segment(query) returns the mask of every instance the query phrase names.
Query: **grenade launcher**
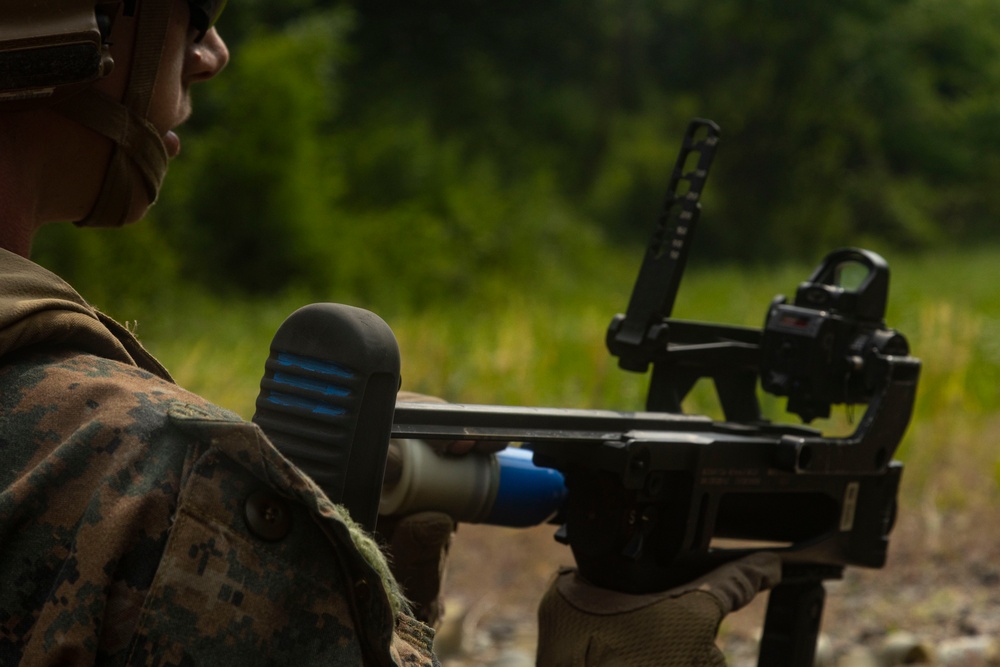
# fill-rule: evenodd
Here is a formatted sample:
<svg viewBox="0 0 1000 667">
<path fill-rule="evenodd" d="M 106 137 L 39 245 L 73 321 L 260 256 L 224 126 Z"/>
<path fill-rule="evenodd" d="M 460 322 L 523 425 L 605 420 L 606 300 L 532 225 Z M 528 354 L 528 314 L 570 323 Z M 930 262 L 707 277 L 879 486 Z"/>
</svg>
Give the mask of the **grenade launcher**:
<svg viewBox="0 0 1000 667">
<path fill-rule="evenodd" d="M 871 251 L 849 248 L 832 252 L 797 290 L 793 302 L 779 296 L 771 303 L 761 329 L 682 321 L 670 317 L 700 210 L 699 200 L 719 138 L 719 128 L 710 121 L 695 119 L 688 128 L 669 185 L 667 197 L 649 243 L 625 315 L 615 315 L 607 331 L 606 344 L 624 370 L 652 373 L 645 412 L 417 403 L 396 404 L 391 436 L 406 439 L 477 439 L 521 443 L 537 467 L 559 471 L 566 484 L 551 522 L 560 526 L 555 537 L 569 545 L 582 575 L 599 586 L 630 593 L 656 592 L 690 580 L 730 560 L 760 550 L 776 551 L 783 558 L 783 582 L 770 594 L 758 664 L 763 667 L 804 667 L 812 665 L 825 596 L 823 581 L 839 578 L 846 566 L 883 567 L 895 517 L 902 464 L 892 459 L 911 417 L 920 366 L 903 335 L 884 325 L 890 271 L 884 259 Z M 829 415 L 831 404 L 866 404 L 851 435 L 829 437 L 805 424 Z M 702 377 L 713 381 L 724 419 L 682 414 L 681 401 Z M 756 387 L 787 400 L 787 410 L 801 417 L 804 424 L 773 423 L 761 416 Z M 396 511 L 435 509 L 409 505 Z"/>
</svg>

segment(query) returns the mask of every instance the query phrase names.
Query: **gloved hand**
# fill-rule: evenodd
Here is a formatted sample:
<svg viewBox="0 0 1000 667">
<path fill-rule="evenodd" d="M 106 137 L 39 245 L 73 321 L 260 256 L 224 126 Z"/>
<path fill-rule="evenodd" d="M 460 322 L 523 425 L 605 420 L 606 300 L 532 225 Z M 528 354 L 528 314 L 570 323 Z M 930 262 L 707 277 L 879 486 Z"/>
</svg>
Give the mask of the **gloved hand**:
<svg viewBox="0 0 1000 667">
<path fill-rule="evenodd" d="M 451 539 L 458 524 L 448 515 L 440 512 L 426 511 L 406 516 L 379 516 L 376 532 L 389 558 L 390 568 L 412 605 L 415 617 L 433 627 L 438 625 L 444 613 L 442 591 Z M 505 448 L 508 443 L 491 441 L 453 440 L 426 440 L 427 444 L 440 454 L 448 456 L 460 456 L 472 453 L 485 454 L 494 453 Z M 401 473 L 401 456 L 398 442 L 390 441 L 385 472 L 385 484 L 396 483 Z M 410 392 L 399 392 L 397 401 L 446 403 L 442 399 Z"/>
<path fill-rule="evenodd" d="M 390 568 L 412 606 L 414 617 L 432 627 L 437 627 L 444 613 L 444 607 L 441 594 L 446 570 L 447 557 L 456 523 L 446 514 L 438 512 L 422 512 L 411 515 L 398 517 L 379 517 L 376 532 L 388 557 Z"/>
<path fill-rule="evenodd" d="M 781 577 L 780 559 L 776 554 L 758 553 L 727 564 L 688 584 L 659 593 L 638 595 L 625 594 L 597 587 L 584 580 L 575 569 L 559 573 L 539 605 L 539 636 L 537 662 L 538 667 L 724 667 L 725 659 L 714 641 L 723 616 L 748 604 L 757 593 L 777 585 Z"/>
</svg>

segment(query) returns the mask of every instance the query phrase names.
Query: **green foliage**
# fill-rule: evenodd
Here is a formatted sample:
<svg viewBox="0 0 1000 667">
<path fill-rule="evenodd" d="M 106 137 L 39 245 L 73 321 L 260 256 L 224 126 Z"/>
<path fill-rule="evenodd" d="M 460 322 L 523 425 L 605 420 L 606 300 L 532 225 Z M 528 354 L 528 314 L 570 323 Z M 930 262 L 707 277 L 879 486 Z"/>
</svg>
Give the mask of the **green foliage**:
<svg viewBox="0 0 1000 667">
<path fill-rule="evenodd" d="M 59 271 L 95 284 L 129 242 L 142 246 L 160 271 L 223 293 L 273 293 L 305 289 L 318 296 L 406 310 L 453 298 L 482 298 L 522 273 L 565 282 L 599 269 L 603 245 L 645 239 L 658 212 L 683 130 L 693 116 L 714 118 L 723 128 L 723 141 L 707 188 L 697 253 L 744 264 L 815 258 L 842 244 L 921 251 L 983 240 L 1000 211 L 1000 105 L 1000 6 L 989 0 L 853 0 L 837 3 L 744 0 L 623 2 L 616 0 L 562 2 L 435 0 L 429 3 L 247 0 L 229 7 L 219 26 L 232 45 L 233 63 L 214 83 L 195 86 L 196 116 L 181 132 L 185 148 L 150 219 L 153 229 L 109 244 L 61 231 L 40 242 L 41 258 Z M 110 281 L 139 295 L 157 287 L 116 277 Z"/>
<path fill-rule="evenodd" d="M 586 227 L 578 228 L 544 172 L 507 183 L 497 173 L 495 164 L 484 158 L 467 158 L 459 141 L 436 138 L 424 122 L 416 121 L 381 124 L 381 129 L 346 138 L 345 161 L 352 166 L 342 219 L 350 222 L 340 230 L 345 251 L 341 254 L 334 283 L 366 301 L 398 302 L 401 294 L 405 302 L 421 306 L 446 294 L 453 299 L 508 288 L 503 284 L 521 274 L 532 274 L 536 280 L 560 280 L 560 272 L 577 272 L 595 267 L 600 259 L 597 233 Z"/>
<path fill-rule="evenodd" d="M 246 43 L 228 72 L 204 91 L 203 103 L 213 114 L 213 124 L 185 141 L 186 159 L 177 163 L 162 205 L 154 212 L 155 222 L 178 247 L 204 249 L 183 257 L 186 275 L 214 285 L 236 284 L 253 291 L 267 291 L 297 283 L 316 287 L 329 283 L 328 260 L 322 249 L 329 243 L 333 206 L 340 183 L 340 172 L 331 149 L 321 136 L 336 104 L 336 90 L 329 85 L 344 54 L 339 45 L 349 23 L 343 12 L 317 13 L 272 33 L 262 33 Z"/>
<path fill-rule="evenodd" d="M 125 304 L 159 298 L 164 292 L 169 292 L 178 281 L 180 273 L 178 256 L 170 250 L 159 228 L 146 224 L 140 224 L 120 229 L 82 229 L 66 224 L 46 226 L 36 239 L 32 256 L 33 260 L 55 271 L 98 308 L 121 312 Z"/>
<path fill-rule="evenodd" d="M 352 91 L 345 113 L 351 119 L 394 104 L 428 118 L 443 136 L 458 137 L 471 151 L 488 154 L 502 175 L 548 168 L 559 191 L 583 217 L 597 221 L 615 237 L 643 238 L 661 197 L 684 124 L 695 114 L 711 117 L 721 123 L 725 135 L 706 199 L 708 248 L 719 257 L 765 260 L 821 251 L 865 239 L 889 239 L 902 248 L 927 248 L 989 220 L 983 186 L 994 174 L 996 139 L 973 111 L 991 107 L 1000 47 L 1000 15 L 991 4 L 977 0 L 860 0 L 848 3 L 771 3 L 725 0 L 711 4 L 666 2 L 637 5 L 611 2 L 505 4 L 441 2 L 416 7 L 403 2 L 358 3 L 357 57 L 344 84 Z"/>
</svg>

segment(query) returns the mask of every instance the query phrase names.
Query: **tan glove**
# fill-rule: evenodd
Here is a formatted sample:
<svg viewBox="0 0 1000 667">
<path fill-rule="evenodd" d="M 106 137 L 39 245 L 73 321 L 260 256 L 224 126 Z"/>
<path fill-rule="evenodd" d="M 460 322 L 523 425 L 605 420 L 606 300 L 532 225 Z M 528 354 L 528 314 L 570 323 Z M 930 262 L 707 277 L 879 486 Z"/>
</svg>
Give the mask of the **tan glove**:
<svg viewBox="0 0 1000 667">
<path fill-rule="evenodd" d="M 390 569 L 402 588 L 404 594 L 411 604 L 415 618 L 436 628 L 445 612 L 441 595 L 452 534 L 456 525 L 448 515 L 438 512 L 421 512 L 403 517 L 379 517 L 376 531 L 389 558 Z"/>
<path fill-rule="evenodd" d="M 426 511 L 407 516 L 379 517 L 376 530 L 389 558 L 390 568 L 412 605 L 415 617 L 433 627 L 438 625 L 444 612 L 442 592 L 451 537 L 457 525 L 446 513 Z M 465 440 L 427 440 L 428 444 L 442 455 L 459 456 L 471 453 L 492 453 L 502 450 L 508 443 Z M 398 480 L 401 470 L 400 451 L 397 443 L 390 441 L 386 464 L 385 483 L 389 484 Z M 399 392 L 397 401 L 444 403 L 443 399 L 409 392 Z"/>
<path fill-rule="evenodd" d="M 781 577 L 780 559 L 775 554 L 758 553 L 722 566 L 689 584 L 656 594 L 629 595 L 597 587 L 587 582 L 574 569 L 560 572 L 539 605 L 539 634 L 537 666 L 545 667 L 723 667 L 726 661 L 714 641 L 723 617 L 749 603 L 757 593 L 777 585 Z"/>
</svg>

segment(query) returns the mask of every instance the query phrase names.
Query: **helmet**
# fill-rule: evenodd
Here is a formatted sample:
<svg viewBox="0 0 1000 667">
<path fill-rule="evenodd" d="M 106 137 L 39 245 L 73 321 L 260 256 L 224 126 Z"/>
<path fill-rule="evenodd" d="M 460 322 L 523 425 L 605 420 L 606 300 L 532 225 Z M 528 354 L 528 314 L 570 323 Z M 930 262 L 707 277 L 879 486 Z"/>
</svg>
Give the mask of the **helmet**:
<svg viewBox="0 0 1000 667">
<path fill-rule="evenodd" d="M 133 185 L 143 185 L 150 203 L 155 200 L 169 161 L 160 135 L 147 117 L 174 0 L 0 0 L 0 110 L 46 107 L 54 110 L 109 138 L 115 145 L 96 206 L 80 225 L 117 226 L 124 223 L 130 208 Z M 127 86 L 122 100 L 114 100 L 89 85 L 110 73 L 115 66 L 110 51 L 110 38 L 115 24 L 122 17 L 130 17 L 136 27 Z M 220 15 L 226 0 L 189 0 L 191 24 L 200 40 Z"/>
</svg>

